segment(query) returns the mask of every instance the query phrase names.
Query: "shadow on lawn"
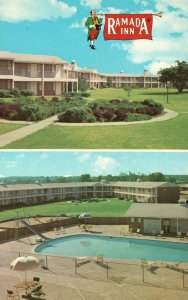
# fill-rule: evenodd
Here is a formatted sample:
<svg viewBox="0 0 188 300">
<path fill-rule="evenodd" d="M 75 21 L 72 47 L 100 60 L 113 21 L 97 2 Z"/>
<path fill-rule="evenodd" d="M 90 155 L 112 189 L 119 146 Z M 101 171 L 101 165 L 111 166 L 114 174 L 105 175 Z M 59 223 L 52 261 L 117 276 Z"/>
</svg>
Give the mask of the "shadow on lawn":
<svg viewBox="0 0 188 300">
<path fill-rule="evenodd" d="M 161 95 L 166 96 L 167 94 L 167 92 L 150 92 L 146 93 L 148 92 L 139 93 L 142 95 L 147 95 L 145 96 L 152 95 Z M 174 92 L 170 92 L 169 90 L 168 95 L 179 95 L 188 94 L 188 91 L 186 91 L 182 93 Z"/>
</svg>

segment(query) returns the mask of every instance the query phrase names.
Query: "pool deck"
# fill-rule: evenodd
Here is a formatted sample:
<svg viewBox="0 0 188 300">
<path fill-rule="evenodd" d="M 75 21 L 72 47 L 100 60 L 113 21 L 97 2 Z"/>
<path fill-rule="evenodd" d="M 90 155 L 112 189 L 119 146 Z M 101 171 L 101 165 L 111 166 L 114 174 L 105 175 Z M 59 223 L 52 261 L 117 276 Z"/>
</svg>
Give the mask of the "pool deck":
<svg viewBox="0 0 188 300">
<path fill-rule="evenodd" d="M 80 258 L 80 265 L 77 269 L 75 275 L 75 261 L 71 258 L 67 258 L 51 256 L 48 260 L 49 269 L 40 268 L 35 270 L 27 271 L 27 277 L 30 281 L 34 276 L 40 277 L 47 300 L 82 299 L 87 300 L 109 300 L 114 299 L 121 300 L 134 300 L 138 299 L 143 300 L 155 300 L 159 299 L 163 300 L 180 300 L 188 299 L 188 263 L 182 263 L 178 264 L 174 263 L 152 262 L 148 262 L 148 267 L 144 271 L 144 283 L 140 260 L 116 260 L 112 259 L 104 260 L 102 264 L 97 262 L 91 258 Z M 19 241 L 10 241 L 0 245 L 0 300 L 6 299 L 6 289 L 15 289 L 15 285 L 21 281 L 24 277 L 24 273 L 10 270 L 9 263 L 18 256 L 18 251 L 23 255 L 28 255 L 32 253 L 36 243 L 37 236 L 32 236 L 23 238 Z M 127 235 L 128 230 L 127 226 L 111 225 L 93 225 L 89 232 L 83 231 L 83 229 L 77 226 L 72 226 L 60 231 L 56 230 L 45 233 L 46 236 L 53 238 L 75 234 L 94 234 L 116 236 L 124 236 L 148 239 L 188 243 L 188 239 L 173 238 L 149 236 L 144 236 L 135 234 Z M 182 280 L 182 270 L 186 271 Z M 109 269 L 107 273 L 107 261 L 109 264 Z M 184 281 L 184 287 L 181 283 Z"/>
</svg>

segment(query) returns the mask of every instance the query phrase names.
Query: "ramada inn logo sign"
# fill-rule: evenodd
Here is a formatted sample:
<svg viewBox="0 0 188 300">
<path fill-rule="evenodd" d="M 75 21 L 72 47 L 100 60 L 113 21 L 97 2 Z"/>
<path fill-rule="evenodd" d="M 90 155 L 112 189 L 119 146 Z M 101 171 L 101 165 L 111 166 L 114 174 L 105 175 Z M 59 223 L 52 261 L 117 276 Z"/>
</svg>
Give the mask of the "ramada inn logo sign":
<svg viewBox="0 0 188 300">
<path fill-rule="evenodd" d="M 85 25 L 88 29 L 88 39 L 90 42 L 90 48 L 95 50 L 94 41 L 98 36 L 102 26 L 103 16 L 105 16 L 104 32 L 103 32 L 105 40 L 126 40 L 147 39 L 152 40 L 152 36 L 153 16 L 162 17 L 162 13 L 150 14 L 98 14 L 93 9 L 90 13 L 90 17 L 86 20 Z"/>
<path fill-rule="evenodd" d="M 123 40 L 144 39 L 152 39 L 152 31 L 153 19 L 153 15 L 149 14 L 120 14 L 116 15 L 112 14 L 109 14 L 105 16 L 104 37 L 105 40 Z"/>
</svg>

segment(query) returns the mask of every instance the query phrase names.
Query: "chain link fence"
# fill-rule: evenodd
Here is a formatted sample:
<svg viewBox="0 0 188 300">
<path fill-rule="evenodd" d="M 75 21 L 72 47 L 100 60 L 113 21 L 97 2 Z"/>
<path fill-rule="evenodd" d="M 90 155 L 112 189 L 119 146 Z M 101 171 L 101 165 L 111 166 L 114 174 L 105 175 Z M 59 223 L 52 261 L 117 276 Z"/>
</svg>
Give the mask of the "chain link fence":
<svg viewBox="0 0 188 300">
<path fill-rule="evenodd" d="M 11 261 L 20 256 L 26 256 L 31 255 L 37 257 L 41 262 L 41 267 L 36 270 L 37 273 L 46 272 L 51 272 L 54 274 L 61 275 L 82 277 L 95 280 L 100 280 L 113 281 L 119 283 L 125 282 L 139 284 L 146 283 L 158 287 L 181 289 L 188 288 L 188 269 L 186 268 L 184 263 L 169 263 L 140 261 L 132 262 L 125 261 L 117 262 L 99 257 L 76 257 L 78 258 L 36 254 L 34 253 L 0 251 L 0 267 L 9 268 Z"/>
</svg>

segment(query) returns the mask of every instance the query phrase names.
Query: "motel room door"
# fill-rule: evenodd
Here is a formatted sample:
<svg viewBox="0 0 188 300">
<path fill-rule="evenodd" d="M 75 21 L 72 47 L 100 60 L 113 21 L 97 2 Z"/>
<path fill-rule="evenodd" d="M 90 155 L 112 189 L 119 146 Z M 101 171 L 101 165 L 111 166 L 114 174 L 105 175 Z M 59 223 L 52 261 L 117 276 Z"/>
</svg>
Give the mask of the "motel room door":
<svg viewBox="0 0 188 300">
<path fill-rule="evenodd" d="M 161 227 L 161 220 L 159 219 L 144 219 L 144 233 L 160 233 Z"/>
</svg>

